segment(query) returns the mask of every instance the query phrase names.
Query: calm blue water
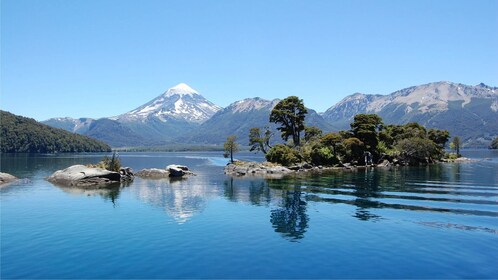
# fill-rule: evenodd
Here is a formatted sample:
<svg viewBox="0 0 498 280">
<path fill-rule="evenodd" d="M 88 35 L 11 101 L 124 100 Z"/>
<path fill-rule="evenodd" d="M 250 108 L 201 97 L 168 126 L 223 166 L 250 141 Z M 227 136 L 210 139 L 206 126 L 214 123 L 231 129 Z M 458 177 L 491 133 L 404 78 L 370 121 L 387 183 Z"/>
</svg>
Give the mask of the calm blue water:
<svg viewBox="0 0 498 280">
<path fill-rule="evenodd" d="M 187 164 L 198 175 L 184 180 L 144 180 L 137 178 L 129 185 L 109 190 L 92 191 L 54 186 L 43 179 L 52 173 L 74 164 L 96 163 L 102 158 L 100 154 L 18 156 L 2 155 L 0 170 L 28 180 L 1 189 L 1 278 L 332 278 L 498 278 L 498 155 L 496 151 L 467 151 L 466 156 L 480 158 L 480 162 L 436 165 L 429 167 L 341 172 L 276 180 L 230 178 L 222 173 L 226 161 L 217 153 L 120 153 L 122 163 L 137 170 L 147 167 L 163 167 L 172 163 Z M 262 157 L 251 154 L 239 154 L 240 159 L 258 160 Z"/>
</svg>

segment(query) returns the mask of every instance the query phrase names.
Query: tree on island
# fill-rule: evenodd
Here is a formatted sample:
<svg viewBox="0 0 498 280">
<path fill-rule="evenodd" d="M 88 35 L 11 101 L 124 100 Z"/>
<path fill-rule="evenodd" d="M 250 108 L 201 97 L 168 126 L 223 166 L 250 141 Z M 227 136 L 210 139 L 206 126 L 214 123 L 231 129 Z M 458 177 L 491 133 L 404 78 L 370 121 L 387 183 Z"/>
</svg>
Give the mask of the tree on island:
<svg viewBox="0 0 498 280">
<path fill-rule="evenodd" d="M 273 135 L 273 132 L 268 128 L 270 127 L 266 126 L 264 135 L 261 134 L 261 132 L 260 128 L 256 127 L 250 129 L 249 138 L 249 145 L 251 146 L 250 151 L 260 151 L 266 154 L 271 147 L 270 144 L 270 140 Z"/>
<path fill-rule="evenodd" d="M 456 153 L 457 157 L 459 157 L 461 156 L 460 153 L 461 140 L 460 139 L 458 136 L 455 136 L 450 144 L 450 148 L 454 150 Z"/>
<path fill-rule="evenodd" d="M 379 131 L 381 131 L 383 127 L 383 123 L 381 117 L 375 114 L 359 114 L 354 116 L 354 121 L 350 124 L 351 130 L 355 137 L 361 141 L 365 146 L 366 151 L 368 151 L 374 154 L 374 156 L 377 156 L 377 148 L 379 141 Z"/>
<path fill-rule="evenodd" d="M 230 157 L 230 162 L 232 163 L 234 162 L 233 157 L 234 153 L 238 152 L 239 145 L 236 142 L 236 136 L 234 135 L 232 135 L 227 137 L 227 141 L 224 144 L 224 152 L 225 150 L 224 157 L 226 158 Z"/>
<path fill-rule="evenodd" d="M 304 105 L 303 100 L 298 98 L 297 96 L 289 96 L 281 101 L 272 109 L 269 120 L 273 123 L 280 124 L 280 127 L 276 128 L 281 132 L 281 137 L 286 141 L 291 137 L 293 141 L 293 145 L 297 147 L 300 145 L 301 136 L 301 132 L 305 129 L 304 121 L 307 110 Z"/>
</svg>

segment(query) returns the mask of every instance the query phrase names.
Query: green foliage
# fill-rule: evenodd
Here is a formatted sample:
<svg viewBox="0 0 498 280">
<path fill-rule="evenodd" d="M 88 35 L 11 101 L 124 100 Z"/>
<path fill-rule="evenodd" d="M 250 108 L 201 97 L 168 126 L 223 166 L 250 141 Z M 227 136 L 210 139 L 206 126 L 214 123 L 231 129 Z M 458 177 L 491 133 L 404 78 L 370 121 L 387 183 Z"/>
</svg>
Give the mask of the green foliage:
<svg viewBox="0 0 498 280">
<path fill-rule="evenodd" d="M 349 162 L 354 161 L 358 161 L 358 160 L 363 158 L 363 154 L 365 145 L 362 141 L 357 138 L 353 137 L 346 139 L 342 142 L 345 148 L 344 157 L 344 159 Z"/>
<path fill-rule="evenodd" d="M 337 157 L 339 146 L 341 146 L 343 140 L 343 136 L 339 133 L 337 133 L 331 132 L 321 137 L 321 141 L 323 145 L 330 146 L 332 149 L 333 154 L 336 158 Z"/>
<path fill-rule="evenodd" d="M 119 172 L 121 167 L 121 163 L 119 157 L 116 153 L 117 152 L 113 152 L 112 157 L 104 156 L 102 160 L 98 163 L 95 165 L 90 165 L 91 167 L 95 167 L 105 169 L 110 171 Z"/>
<path fill-rule="evenodd" d="M 397 145 L 397 148 L 400 152 L 403 159 L 412 165 L 415 165 L 419 163 L 428 163 L 432 162 L 434 158 L 440 158 L 439 151 L 437 144 L 430 140 L 431 139 L 416 137 L 410 137 L 412 138 L 401 139 Z"/>
<path fill-rule="evenodd" d="M 251 146 L 250 151 L 262 151 L 265 155 L 270 147 L 271 149 L 270 143 L 269 145 L 270 140 L 273 135 L 273 131 L 272 133 L 269 127 L 265 127 L 265 133 L 266 134 L 262 135 L 261 134 L 260 128 L 255 127 L 250 129 L 249 138 L 249 145 Z"/>
<path fill-rule="evenodd" d="M 312 164 L 317 165 L 324 165 L 328 166 L 333 165 L 339 163 L 338 159 L 333 153 L 329 147 L 317 145 L 313 147 L 313 148 L 310 155 L 311 161 Z"/>
<path fill-rule="evenodd" d="M 266 155 L 266 159 L 270 162 L 282 164 L 282 165 L 287 166 L 298 163 L 302 161 L 302 157 L 298 151 L 286 145 L 282 144 L 277 144 L 270 149 Z"/>
<path fill-rule="evenodd" d="M 355 138 L 359 139 L 364 145 L 365 149 L 369 151 L 375 155 L 377 152 L 377 147 L 379 140 L 379 132 L 383 127 L 382 118 L 377 115 L 373 114 L 359 114 L 354 117 L 354 121 L 350 126 Z"/>
<path fill-rule="evenodd" d="M 309 126 L 305 127 L 305 142 L 309 142 L 314 140 L 322 136 L 322 132 L 323 133 L 321 129 L 315 126 Z"/>
<path fill-rule="evenodd" d="M 444 148 L 450 137 L 449 131 L 445 130 L 433 129 L 429 129 L 428 134 L 428 138 L 438 145 L 442 148 Z"/>
<path fill-rule="evenodd" d="M 236 136 L 234 135 L 230 135 L 232 136 L 228 136 L 226 141 L 224 144 L 224 157 L 226 158 L 230 157 L 230 160 L 232 164 L 234 162 L 233 157 L 234 153 L 238 152 L 239 145 L 236 142 Z"/>
<path fill-rule="evenodd" d="M 300 138 L 301 132 L 305 129 L 304 122 L 305 116 L 308 111 L 307 111 L 302 100 L 295 96 L 289 96 L 283 100 L 278 103 L 272 110 L 270 116 L 269 121 L 273 123 L 279 124 L 281 125 L 277 128 L 281 133 L 283 140 L 287 141 L 291 137 L 295 146 L 300 146 Z"/>
<path fill-rule="evenodd" d="M 4 111 L 0 111 L 0 151 L 3 153 L 45 153 L 68 152 L 106 152 L 111 151 L 110 146 L 104 143 L 88 137 L 68 132 L 62 129 L 58 129 L 39 123 L 33 119 L 18 116 Z"/>
<path fill-rule="evenodd" d="M 496 137 L 492 142 L 489 147 L 491 149 L 498 149 L 498 137 Z"/>
</svg>

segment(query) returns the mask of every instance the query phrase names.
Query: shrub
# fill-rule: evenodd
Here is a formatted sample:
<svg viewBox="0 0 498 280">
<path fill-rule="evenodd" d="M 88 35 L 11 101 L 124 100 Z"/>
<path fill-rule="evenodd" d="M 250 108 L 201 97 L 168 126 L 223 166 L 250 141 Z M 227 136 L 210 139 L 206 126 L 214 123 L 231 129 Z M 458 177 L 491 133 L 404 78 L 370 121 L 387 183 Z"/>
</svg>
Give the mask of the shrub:
<svg viewBox="0 0 498 280">
<path fill-rule="evenodd" d="M 269 150 L 267 154 L 266 153 L 266 158 L 269 162 L 283 164 L 281 165 L 288 166 L 297 163 L 301 162 L 301 157 L 298 151 L 289 147 L 289 146 L 282 144 L 277 144 Z"/>
<path fill-rule="evenodd" d="M 90 167 L 100 168 L 105 169 L 111 171 L 119 172 L 121 168 L 121 165 L 120 160 L 118 155 L 117 155 L 115 151 L 112 156 L 113 157 L 104 156 L 102 160 L 98 163 L 94 165 L 87 165 Z"/>
<path fill-rule="evenodd" d="M 416 137 L 400 140 L 397 147 L 400 152 L 405 159 L 411 164 L 427 163 L 432 162 L 432 159 L 440 157 L 439 149 L 436 144 L 432 141 L 428 139 Z"/>
<path fill-rule="evenodd" d="M 314 146 L 312 150 L 310 155 L 312 164 L 317 165 L 333 165 L 338 163 L 340 161 L 334 155 L 330 148 L 325 146 Z"/>
</svg>

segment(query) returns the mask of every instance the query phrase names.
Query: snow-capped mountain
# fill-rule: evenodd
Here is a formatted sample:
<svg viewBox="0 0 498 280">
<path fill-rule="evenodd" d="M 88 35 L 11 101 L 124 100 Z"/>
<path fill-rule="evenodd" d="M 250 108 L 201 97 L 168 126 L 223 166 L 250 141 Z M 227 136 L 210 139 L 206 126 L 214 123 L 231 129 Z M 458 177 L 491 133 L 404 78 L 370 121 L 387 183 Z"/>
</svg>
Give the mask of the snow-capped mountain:
<svg viewBox="0 0 498 280">
<path fill-rule="evenodd" d="M 488 86 L 481 84 L 474 86 L 448 82 L 436 82 L 403 89 L 387 95 L 371 95 L 358 93 L 348 96 L 322 114 L 329 123 L 338 129 L 349 129 L 349 125 L 353 119 L 354 115 L 362 113 L 377 114 L 382 117 L 386 124 L 402 124 L 410 122 L 418 122 L 424 126 L 445 129 L 449 130 L 452 136 L 458 136 L 464 140 L 470 145 L 477 145 L 479 141 L 485 143 L 492 137 L 498 135 L 498 88 Z"/>
<path fill-rule="evenodd" d="M 119 116 L 112 118 L 123 122 L 138 121 L 145 121 L 153 117 L 165 122 L 172 119 L 180 120 L 192 123 L 203 123 L 222 108 L 207 100 L 196 91 L 186 84 L 180 83 L 149 102 L 131 111 Z"/>
</svg>

